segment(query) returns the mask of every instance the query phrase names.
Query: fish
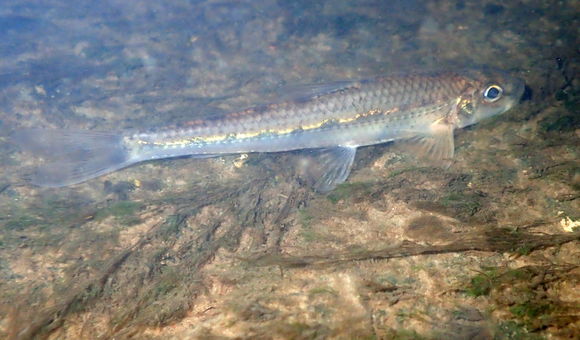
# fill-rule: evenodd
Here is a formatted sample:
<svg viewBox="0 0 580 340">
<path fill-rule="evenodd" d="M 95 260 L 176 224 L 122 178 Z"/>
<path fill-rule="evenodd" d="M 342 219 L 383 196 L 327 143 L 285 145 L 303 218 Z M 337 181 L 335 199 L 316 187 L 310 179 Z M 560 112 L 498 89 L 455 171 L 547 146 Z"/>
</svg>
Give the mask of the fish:
<svg viewBox="0 0 580 340">
<path fill-rule="evenodd" d="M 28 177 L 32 184 L 45 187 L 62 187 L 77 184 L 146 161 L 186 156 L 204 158 L 236 154 L 285 152 L 299 150 L 311 150 L 315 156 L 311 166 L 317 167 L 319 176 L 312 183 L 316 191 L 327 192 L 346 181 L 351 171 L 357 148 L 396 141 L 412 145 L 414 152 L 422 157 L 448 164 L 454 154 L 454 131 L 474 124 L 484 119 L 504 113 L 518 103 L 524 92 L 524 80 L 496 70 L 468 70 L 457 71 L 422 72 L 379 76 L 363 80 L 342 81 L 306 86 L 293 98 L 230 113 L 221 118 L 195 122 L 178 127 L 145 132 L 133 131 L 108 132 L 60 129 L 23 128 L 13 133 L 12 140 L 25 151 L 29 151 L 44 158 L 45 162 Z"/>
</svg>

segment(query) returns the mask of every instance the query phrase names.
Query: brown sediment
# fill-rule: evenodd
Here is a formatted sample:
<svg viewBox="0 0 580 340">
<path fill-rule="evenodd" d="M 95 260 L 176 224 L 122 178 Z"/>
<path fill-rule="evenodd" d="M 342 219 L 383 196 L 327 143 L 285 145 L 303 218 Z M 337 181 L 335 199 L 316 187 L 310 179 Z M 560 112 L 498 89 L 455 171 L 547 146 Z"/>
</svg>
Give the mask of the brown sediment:
<svg viewBox="0 0 580 340">
<path fill-rule="evenodd" d="M 388 73 L 399 68 L 413 69 L 465 65 L 489 65 L 513 71 L 523 77 L 532 91 L 520 107 L 503 117 L 457 134 L 455 163 L 447 170 L 431 168 L 385 146 L 361 149 L 351 180 L 326 196 L 314 194 L 297 184 L 289 167 L 294 155 L 251 155 L 241 168 L 231 166 L 231 157 L 202 161 L 180 160 L 147 164 L 86 185 L 56 191 L 31 188 L 14 180 L 19 165 L 32 163 L 0 139 L 0 337 L 49 339 L 110 338 L 193 339 L 347 338 L 396 339 L 497 337 L 531 338 L 550 337 L 573 338 L 578 332 L 578 214 L 578 93 L 575 4 L 528 1 L 522 4 L 445 1 L 422 5 L 423 14 L 403 16 L 383 1 L 378 9 L 366 4 L 335 3 L 300 13 L 292 2 L 270 2 L 272 18 L 245 16 L 246 22 L 226 22 L 230 4 L 241 15 L 261 2 L 189 2 L 178 10 L 188 16 L 187 9 L 220 20 L 219 29 L 196 33 L 183 47 L 190 58 L 166 58 L 165 65 L 133 71 L 121 54 L 142 51 L 142 41 L 150 41 L 149 50 L 161 57 L 177 47 L 172 39 L 148 40 L 146 35 L 136 37 L 137 45 L 129 41 L 120 54 L 98 42 L 70 40 L 84 57 L 75 60 L 67 53 L 78 50 L 67 39 L 56 49 L 39 40 L 39 51 L 2 59 L 0 63 L 14 73 L 1 75 L 1 126 L 75 127 L 105 130 L 157 126 L 191 120 L 206 121 L 216 110 L 228 112 L 263 101 L 260 90 L 287 82 L 304 83 Z M 20 65 L 36 59 L 48 70 L 64 63 L 74 74 L 10 70 L 12 63 Z M 339 16 L 342 36 L 327 32 Z M 403 14 L 418 14 L 406 7 Z"/>
</svg>

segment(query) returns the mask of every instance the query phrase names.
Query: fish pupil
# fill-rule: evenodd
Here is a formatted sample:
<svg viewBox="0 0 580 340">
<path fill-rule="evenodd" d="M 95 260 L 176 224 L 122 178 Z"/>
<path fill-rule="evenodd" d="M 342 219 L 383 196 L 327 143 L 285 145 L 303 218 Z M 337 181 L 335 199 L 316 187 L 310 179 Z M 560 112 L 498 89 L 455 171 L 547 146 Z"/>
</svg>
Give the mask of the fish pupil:
<svg viewBox="0 0 580 340">
<path fill-rule="evenodd" d="M 501 88 L 495 85 L 491 85 L 493 86 L 490 86 L 485 90 L 484 95 L 485 99 L 489 100 L 490 101 L 495 101 L 499 99 L 502 93 L 502 92 Z"/>
<path fill-rule="evenodd" d="M 499 94 L 499 90 L 498 90 L 495 88 L 491 88 L 488 92 L 487 96 L 491 99 L 495 99 Z"/>
</svg>

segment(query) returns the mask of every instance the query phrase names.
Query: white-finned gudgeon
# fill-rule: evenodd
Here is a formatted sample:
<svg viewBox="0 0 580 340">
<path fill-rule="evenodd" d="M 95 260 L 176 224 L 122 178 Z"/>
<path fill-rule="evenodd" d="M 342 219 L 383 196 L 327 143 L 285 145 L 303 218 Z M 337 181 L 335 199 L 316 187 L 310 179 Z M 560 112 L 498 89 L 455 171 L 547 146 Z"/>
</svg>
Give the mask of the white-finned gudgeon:
<svg viewBox="0 0 580 340">
<path fill-rule="evenodd" d="M 210 120 L 181 128 L 142 133 L 126 132 L 115 133 L 56 129 L 22 129 L 12 134 L 15 143 L 44 157 L 48 162 L 37 169 L 31 178 L 31 182 L 39 186 L 58 187 L 79 183 L 144 161 L 182 156 L 209 157 L 238 153 L 279 152 L 303 149 L 319 149 L 321 156 L 317 165 L 324 170 L 314 184 L 316 190 L 323 192 L 331 190 L 348 177 L 358 147 L 398 140 L 411 140 L 433 159 L 451 160 L 454 150 L 453 130 L 477 123 L 481 120 L 505 112 L 518 102 L 524 91 L 524 82 L 501 72 L 466 70 L 458 72 L 441 72 L 377 77 L 369 80 L 339 82 L 308 87 L 308 94 L 299 99 L 253 108 L 228 115 L 221 119 Z"/>
</svg>

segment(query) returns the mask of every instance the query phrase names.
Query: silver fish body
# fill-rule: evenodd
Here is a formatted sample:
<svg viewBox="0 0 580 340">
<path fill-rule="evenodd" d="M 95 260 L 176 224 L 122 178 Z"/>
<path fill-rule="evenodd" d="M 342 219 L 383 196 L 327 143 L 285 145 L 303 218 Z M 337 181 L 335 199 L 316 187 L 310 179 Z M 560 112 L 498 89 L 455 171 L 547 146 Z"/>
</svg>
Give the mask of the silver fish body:
<svg viewBox="0 0 580 340">
<path fill-rule="evenodd" d="M 15 141 L 24 147 L 46 155 L 62 154 L 62 159 L 39 168 L 33 179 L 33 183 L 44 186 L 58 187 L 78 183 L 143 161 L 190 155 L 197 157 L 209 157 L 235 153 L 276 152 L 304 149 L 322 149 L 318 166 L 324 169 L 314 188 L 326 192 L 347 179 L 357 147 L 382 143 L 395 140 L 409 140 L 420 146 L 424 153 L 433 159 L 448 160 L 453 156 L 453 131 L 478 122 L 482 119 L 505 112 L 517 103 L 524 90 L 523 81 L 496 71 L 470 71 L 432 73 L 378 77 L 370 80 L 332 83 L 308 87 L 308 94 L 299 99 L 250 109 L 230 114 L 222 119 L 201 122 L 182 128 L 144 133 L 122 133 L 118 134 L 64 130 L 23 130 L 15 133 Z"/>
</svg>

